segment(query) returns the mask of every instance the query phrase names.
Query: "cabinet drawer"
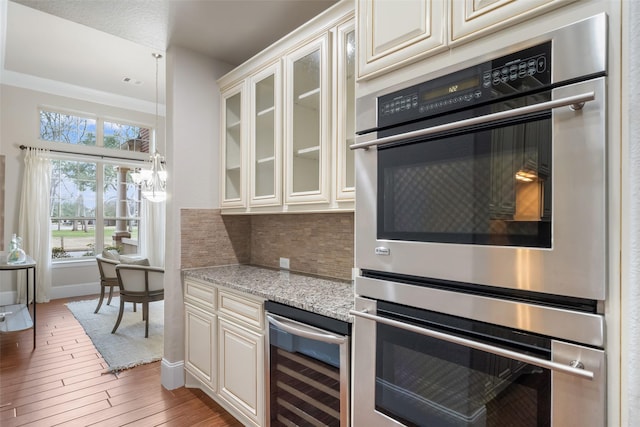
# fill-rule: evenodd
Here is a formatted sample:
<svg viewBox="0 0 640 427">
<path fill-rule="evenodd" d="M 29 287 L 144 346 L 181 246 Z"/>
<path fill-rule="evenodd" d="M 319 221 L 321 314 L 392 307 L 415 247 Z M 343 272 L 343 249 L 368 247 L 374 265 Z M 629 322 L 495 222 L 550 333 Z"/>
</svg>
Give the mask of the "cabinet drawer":
<svg viewBox="0 0 640 427">
<path fill-rule="evenodd" d="M 264 318 L 263 305 L 262 301 L 255 300 L 230 292 L 219 290 L 218 299 L 218 311 L 219 313 L 239 320 L 249 325 L 262 330 L 264 325 Z"/>
<path fill-rule="evenodd" d="M 216 288 L 209 284 L 204 283 L 191 279 L 187 279 L 184 283 L 185 300 L 205 309 L 215 310 L 216 300 Z"/>
</svg>

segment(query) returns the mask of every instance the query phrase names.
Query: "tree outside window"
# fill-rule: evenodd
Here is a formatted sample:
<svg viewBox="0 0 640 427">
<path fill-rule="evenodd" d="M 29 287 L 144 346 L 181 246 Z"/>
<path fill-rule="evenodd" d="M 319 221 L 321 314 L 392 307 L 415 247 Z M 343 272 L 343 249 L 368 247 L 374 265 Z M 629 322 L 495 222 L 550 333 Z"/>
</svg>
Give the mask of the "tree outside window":
<svg viewBox="0 0 640 427">
<path fill-rule="evenodd" d="M 116 249 L 122 253 L 138 253 L 137 241 L 140 224 L 141 193 L 131 179 L 132 167 L 125 164 L 116 164 L 102 160 L 88 161 L 86 155 L 70 159 L 52 160 L 51 210 L 52 260 L 93 257 L 104 249 Z M 121 151 L 148 152 L 151 129 L 139 126 L 51 111 L 40 110 L 40 140 L 95 147 L 102 147 Z M 103 129 L 98 134 L 95 129 Z"/>
</svg>

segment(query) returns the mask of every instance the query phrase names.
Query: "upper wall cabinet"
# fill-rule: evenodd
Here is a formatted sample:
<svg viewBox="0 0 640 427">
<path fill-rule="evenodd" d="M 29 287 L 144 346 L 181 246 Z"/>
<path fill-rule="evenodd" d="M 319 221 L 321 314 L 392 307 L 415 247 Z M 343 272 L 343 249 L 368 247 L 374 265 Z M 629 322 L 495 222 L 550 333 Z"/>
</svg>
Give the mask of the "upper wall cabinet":
<svg viewBox="0 0 640 427">
<path fill-rule="evenodd" d="M 404 0 L 400 1 L 378 0 L 358 0 L 358 39 L 359 77 L 374 76 L 446 49 L 445 23 L 446 19 L 446 2 L 441 0 Z"/>
<path fill-rule="evenodd" d="M 282 107 L 281 96 L 281 68 L 280 63 L 276 62 L 250 77 L 250 102 L 251 106 L 250 139 L 250 168 L 249 166 L 251 205 L 259 206 L 277 206 L 282 203 L 281 144 L 282 135 L 281 128 Z"/>
<path fill-rule="evenodd" d="M 335 194 L 337 200 L 353 201 L 355 193 L 355 168 L 354 151 L 348 147 L 355 142 L 355 100 L 356 78 L 356 43 L 355 23 L 351 21 L 337 27 L 335 31 L 335 48 L 334 63 L 336 80 L 334 86 L 333 119 L 335 124 L 334 131 L 335 131 L 333 152 L 336 158 L 332 163 L 334 169 L 331 175 L 335 177 Z"/>
<path fill-rule="evenodd" d="M 285 56 L 286 74 L 286 87 L 285 91 L 286 107 L 285 125 L 286 133 L 286 203 L 329 202 L 328 174 L 329 156 L 329 109 L 330 91 L 328 47 L 330 34 L 326 33 L 315 40 Z"/>
<path fill-rule="evenodd" d="M 250 213 L 350 211 L 354 205 L 354 158 L 347 146 L 353 142 L 355 123 L 355 5 L 353 0 L 343 0 L 218 80 L 222 93 L 222 108 L 221 145 L 223 183 L 221 206 L 225 214 Z M 239 117 L 238 128 L 232 139 L 229 127 L 232 106 L 237 109 L 232 112 Z"/>
<path fill-rule="evenodd" d="M 399 1 L 383 0 L 357 0 L 358 17 L 359 79 L 369 79 L 446 50 L 452 46 L 472 40 L 494 32 L 567 4 L 576 0 L 403 0 Z"/>
<path fill-rule="evenodd" d="M 450 41 L 454 43 L 473 39 L 525 20 L 554 8 L 570 3 L 575 0 L 451 0 L 451 20 Z"/>
<path fill-rule="evenodd" d="M 240 84 L 229 89 L 222 94 L 221 141 L 222 139 L 220 155 L 223 174 L 221 182 L 221 207 L 246 207 L 245 188 L 245 155 L 246 151 L 244 110 L 246 101 L 244 99 L 244 85 Z"/>
</svg>

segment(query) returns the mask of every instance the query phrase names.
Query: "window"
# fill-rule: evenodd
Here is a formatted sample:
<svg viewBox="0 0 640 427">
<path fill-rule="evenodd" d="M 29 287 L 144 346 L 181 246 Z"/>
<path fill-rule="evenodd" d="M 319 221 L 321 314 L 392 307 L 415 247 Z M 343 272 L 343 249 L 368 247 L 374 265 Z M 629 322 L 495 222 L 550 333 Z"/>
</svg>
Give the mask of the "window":
<svg viewBox="0 0 640 427">
<path fill-rule="evenodd" d="M 151 132 L 150 128 L 104 120 L 98 118 L 84 117 L 54 111 L 40 110 L 40 140 L 87 146 L 99 146 L 111 149 L 148 153 Z"/>
<path fill-rule="evenodd" d="M 116 249 L 121 253 L 133 254 L 138 253 L 138 241 L 140 222 L 141 195 L 139 187 L 134 184 L 130 174 L 135 171 L 135 165 L 125 160 L 117 161 L 84 155 L 71 154 L 52 161 L 51 202 L 50 220 L 51 224 L 52 261 L 91 257 L 105 249 Z M 151 129 L 135 125 L 50 111 L 40 110 L 40 139 L 60 143 L 101 147 L 124 151 L 148 152 Z M 122 152 L 118 157 L 126 157 Z"/>
</svg>

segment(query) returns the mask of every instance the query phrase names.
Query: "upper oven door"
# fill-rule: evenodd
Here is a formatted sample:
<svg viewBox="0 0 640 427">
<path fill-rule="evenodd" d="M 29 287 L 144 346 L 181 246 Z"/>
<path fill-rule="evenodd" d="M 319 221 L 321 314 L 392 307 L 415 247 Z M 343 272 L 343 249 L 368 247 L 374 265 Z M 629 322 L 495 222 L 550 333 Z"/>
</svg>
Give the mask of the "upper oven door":
<svg viewBox="0 0 640 427">
<path fill-rule="evenodd" d="M 555 89 L 548 95 L 528 96 L 502 108 L 511 117 L 470 126 L 436 127 L 442 131 L 419 137 L 410 132 L 397 138 L 395 142 L 357 151 L 356 158 L 356 264 L 358 268 L 600 300 L 605 298 L 605 236 L 606 189 L 605 79 L 599 78 Z M 569 105 L 551 108 L 583 96 L 590 100 L 580 107 Z M 493 110 L 475 112 L 478 117 L 502 112 Z M 360 143 L 380 135 L 372 134 L 360 138 Z"/>
</svg>

